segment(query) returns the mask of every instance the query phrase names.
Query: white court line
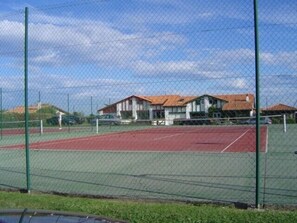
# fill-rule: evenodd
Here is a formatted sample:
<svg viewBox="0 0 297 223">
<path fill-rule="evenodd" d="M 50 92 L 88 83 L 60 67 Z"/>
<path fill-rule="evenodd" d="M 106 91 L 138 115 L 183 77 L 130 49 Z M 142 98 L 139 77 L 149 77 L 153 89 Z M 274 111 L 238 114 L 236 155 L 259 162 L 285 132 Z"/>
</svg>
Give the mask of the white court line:
<svg viewBox="0 0 297 223">
<path fill-rule="evenodd" d="M 182 135 L 185 133 L 176 133 L 178 134 L 174 134 L 166 136 L 155 138 L 153 139 L 154 141 L 163 139 L 168 138 L 174 137 L 175 136 Z"/>
<path fill-rule="evenodd" d="M 241 138 L 249 131 L 250 131 L 250 129 L 248 130 L 241 135 L 237 138 L 231 143 L 220 152 L 221 153 L 225 152 L 226 150 Z"/>
</svg>

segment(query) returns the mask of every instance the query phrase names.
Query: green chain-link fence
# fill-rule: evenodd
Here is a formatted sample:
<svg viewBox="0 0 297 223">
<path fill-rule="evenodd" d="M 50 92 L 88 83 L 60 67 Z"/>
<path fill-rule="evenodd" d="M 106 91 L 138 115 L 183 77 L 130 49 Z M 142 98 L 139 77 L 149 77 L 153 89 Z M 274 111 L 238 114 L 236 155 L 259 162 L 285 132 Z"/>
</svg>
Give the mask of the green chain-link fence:
<svg viewBox="0 0 297 223">
<path fill-rule="evenodd" d="M 259 69 L 256 73 L 255 26 L 254 5 L 252 1 L 111 1 L 82 1 L 34 8 L 29 6 L 28 23 L 28 42 L 25 44 L 25 11 L 20 11 L 0 16 L 0 48 L 1 62 L 0 81 L 1 104 L 0 187 L 4 189 L 25 189 L 36 191 L 98 196 L 189 201 L 236 202 L 266 205 L 296 205 L 297 161 L 296 123 L 297 101 L 296 33 L 297 23 L 295 1 L 258 1 L 258 19 Z M 25 119 L 24 46 L 28 46 L 28 120 Z M 29 146 L 25 146 L 25 126 L 27 122 Z M 260 88 L 256 91 L 257 76 Z M 26 162 L 26 148 L 30 153 Z M 259 164 L 257 160 L 257 148 L 259 152 Z M 255 106 L 258 97 L 259 109 Z"/>
</svg>

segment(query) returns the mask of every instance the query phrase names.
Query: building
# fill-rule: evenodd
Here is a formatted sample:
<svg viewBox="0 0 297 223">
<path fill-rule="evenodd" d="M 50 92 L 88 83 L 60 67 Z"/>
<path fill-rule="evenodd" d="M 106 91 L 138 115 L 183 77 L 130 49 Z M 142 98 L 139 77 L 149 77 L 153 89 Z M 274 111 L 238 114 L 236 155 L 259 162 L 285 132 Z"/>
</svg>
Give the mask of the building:
<svg viewBox="0 0 297 223">
<path fill-rule="evenodd" d="M 288 105 L 282 104 L 275 104 L 277 105 L 273 105 L 264 109 L 262 109 L 262 115 L 284 115 L 284 113 L 287 117 L 288 118 L 295 119 L 296 122 L 297 120 L 297 108 Z"/>
<path fill-rule="evenodd" d="M 188 103 L 188 109 L 187 109 L 190 113 L 190 118 L 210 117 L 214 118 L 227 117 L 248 117 L 253 116 L 254 112 L 254 99 L 255 99 L 253 94 L 231 94 L 229 95 L 204 95 L 197 97 Z"/>
<path fill-rule="evenodd" d="M 252 116 L 254 111 L 254 94 L 231 94 L 229 95 L 213 95 L 191 96 L 169 95 L 147 96 L 141 96 L 133 95 L 105 107 L 96 111 L 100 114 L 115 113 L 123 119 L 142 120 L 155 120 L 162 121 L 167 125 L 173 124 L 173 119 L 193 119 L 209 117 L 225 117 L 248 116 Z"/>
<path fill-rule="evenodd" d="M 30 114 L 37 113 L 37 111 L 41 109 L 42 108 L 51 108 L 55 110 L 64 113 L 62 114 L 68 113 L 62 109 L 50 104 L 43 104 L 39 103 L 37 104 L 36 104 L 28 106 L 28 110 Z M 14 113 L 21 114 L 25 113 L 25 106 L 19 106 L 15 107 L 6 111 L 6 113 Z"/>
</svg>

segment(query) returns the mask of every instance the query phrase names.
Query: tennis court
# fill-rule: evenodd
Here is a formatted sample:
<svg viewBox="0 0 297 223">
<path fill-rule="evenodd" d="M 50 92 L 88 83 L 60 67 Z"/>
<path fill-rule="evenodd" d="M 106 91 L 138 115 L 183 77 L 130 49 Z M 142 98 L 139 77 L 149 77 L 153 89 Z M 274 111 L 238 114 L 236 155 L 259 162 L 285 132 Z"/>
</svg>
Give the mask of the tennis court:
<svg viewBox="0 0 297 223">
<path fill-rule="evenodd" d="M 184 152 L 188 151 L 195 152 L 216 152 L 220 153 L 233 152 L 255 152 L 255 139 L 256 133 L 255 127 L 251 126 L 216 126 L 176 127 L 167 127 L 162 127 L 128 131 L 108 133 L 100 135 L 96 135 L 64 139 L 43 141 L 33 143 L 30 145 L 30 149 L 65 150 L 79 150 L 83 151 L 87 150 L 114 151 L 151 151 Z M 261 126 L 261 151 L 264 152 L 267 150 L 267 141 L 268 135 L 267 126 Z M 16 145 L 2 146 L 6 148 L 17 149 L 24 149 L 24 144 L 16 144 Z"/>
<path fill-rule="evenodd" d="M 30 159 L 32 190 L 38 191 L 113 197 L 145 198 L 174 200 L 234 202 L 239 201 L 254 204 L 255 194 L 255 126 L 176 126 L 172 127 L 160 126 L 155 127 L 107 126 L 102 126 L 99 135 L 89 129 L 82 132 L 72 128 L 69 133 L 67 128 L 62 131 L 44 133 L 43 135 L 35 134 L 30 134 Z M 295 152 L 297 145 L 295 138 L 297 130 L 295 125 L 288 126 L 288 130 L 285 134 L 281 125 L 271 125 L 261 127 L 261 200 L 267 204 L 295 204 L 297 196 L 296 183 L 297 175 L 296 171 L 297 165 Z M 2 188 L 26 188 L 26 166 L 24 144 L 21 140 L 22 135 L 12 135 L 3 137 L 0 152 L 0 175 Z"/>
</svg>

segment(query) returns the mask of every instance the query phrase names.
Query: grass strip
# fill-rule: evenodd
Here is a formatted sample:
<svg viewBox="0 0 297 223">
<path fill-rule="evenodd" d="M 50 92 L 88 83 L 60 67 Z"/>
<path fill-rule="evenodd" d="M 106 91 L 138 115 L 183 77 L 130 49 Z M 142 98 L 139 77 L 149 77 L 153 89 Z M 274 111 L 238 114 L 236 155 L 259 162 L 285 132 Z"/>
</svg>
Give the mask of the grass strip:
<svg viewBox="0 0 297 223">
<path fill-rule="evenodd" d="M 176 203 L 172 202 L 168 203 L 159 202 L 143 201 L 96 199 L 75 197 L 69 197 L 34 193 L 29 195 L 16 192 L 0 192 L 0 209 L 22 209 L 26 208 L 30 209 L 63 211 L 80 213 L 85 214 L 92 214 L 110 218 L 126 220 L 130 222 L 140 223 L 159 222 L 184 222 L 215 223 L 225 223 L 245 222 L 258 223 L 297 222 L 297 211 L 271 210 L 242 210 L 229 206 L 225 206 L 205 204 L 193 205 L 194 204 Z"/>
</svg>

